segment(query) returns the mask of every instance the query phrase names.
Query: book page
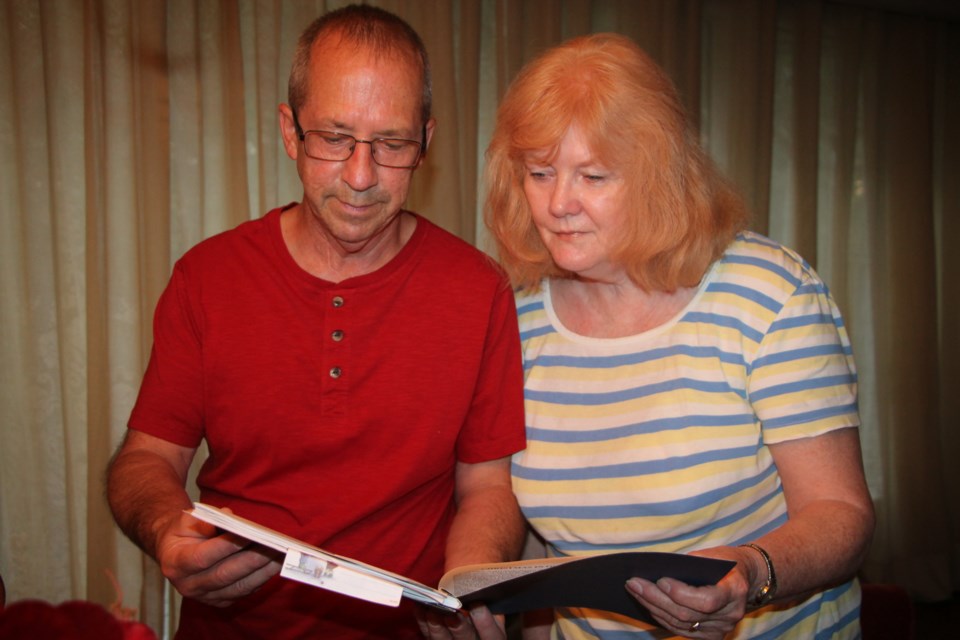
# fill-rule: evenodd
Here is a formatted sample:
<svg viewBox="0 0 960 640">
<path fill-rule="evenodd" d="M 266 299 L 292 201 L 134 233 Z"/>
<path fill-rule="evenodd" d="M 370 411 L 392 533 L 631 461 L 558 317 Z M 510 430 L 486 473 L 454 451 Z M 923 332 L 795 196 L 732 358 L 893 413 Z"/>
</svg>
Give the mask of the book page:
<svg viewBox="0 0 960 640">
<path fill-rule="evenodd" d="M 188 513 L 219 528 L 286 554 L 281 573 L 283 577 L 373 602 L 390 606 L 398 606 L 401 595 L 419 602 L 451 611 L 459 610 L 462 604 L 456 597 L 400 575 L 346 557 L 331 553 L 241 517 L 212 506 L 197 502 Z"/>
<path fill-rule="evenodd" d="M 542 558 L 486 565 L 466 565 L 453 569 L 443 576 L 440 582 L 439 588 L 455 596 L 469 594 L 484 588 L 564 563 L 576 559 L 568 557 Z"/>
</svg>

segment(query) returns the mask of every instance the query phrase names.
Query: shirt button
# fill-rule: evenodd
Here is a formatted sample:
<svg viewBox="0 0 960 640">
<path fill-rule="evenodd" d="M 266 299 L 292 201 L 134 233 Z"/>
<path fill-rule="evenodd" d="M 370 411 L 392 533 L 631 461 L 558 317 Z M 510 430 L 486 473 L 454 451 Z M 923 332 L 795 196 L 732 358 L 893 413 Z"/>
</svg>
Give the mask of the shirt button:
<svg viewBox="0 0 960 640">
<path fill-rule="evenodd" d="M 344 336 L 344 332 L 341 330 L 334 330 L 331 335 L 331 336 L 333 340 L 338 342 L 342 340 Z"/>
<path fill-rule="evenodd" d="M 332 298 L 332 305 L 335 309 L 336 308 L 342 307 L 344 303 L 344 299 L 340 296 L 336 296 Z"/>
<path fill-rule="evenodd" d="M 329 374 L 332 378 L 336 379 L 340 377 L 342 375 L 342 371 L 340 367 L 332 367 L 330 370 Z"/>
</svg>

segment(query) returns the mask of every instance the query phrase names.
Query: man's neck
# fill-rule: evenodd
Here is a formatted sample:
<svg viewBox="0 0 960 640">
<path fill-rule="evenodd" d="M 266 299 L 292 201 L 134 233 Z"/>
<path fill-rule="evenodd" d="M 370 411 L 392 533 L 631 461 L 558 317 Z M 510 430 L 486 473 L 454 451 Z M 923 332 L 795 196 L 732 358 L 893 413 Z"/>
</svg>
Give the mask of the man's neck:
<svg viewBox="0 0 960 640">
<path fill-rule="evenodd" d="M 286 247 L 297 264 L 313 276 L 334 283 L 373 272 L 385 265 L 397 255 L 413 234 L 417 224 L 416 218 L 411 213 L 401 212 L 374 235 L 361 244 L 346 244 L 341 242 L 311 216 L 301 204 L 284 211 L 280 218 L 281 230 Z"/>
</svg>

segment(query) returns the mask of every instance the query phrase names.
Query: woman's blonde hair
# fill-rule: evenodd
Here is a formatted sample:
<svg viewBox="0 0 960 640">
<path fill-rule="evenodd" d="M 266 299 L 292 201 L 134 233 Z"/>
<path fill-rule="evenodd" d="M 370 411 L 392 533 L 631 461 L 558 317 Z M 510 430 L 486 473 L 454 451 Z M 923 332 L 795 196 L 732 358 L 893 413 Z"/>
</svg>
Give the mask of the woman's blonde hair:
<svg viewBox="0 0 960 640">
<path fill-rule="evenodd" d="M 515 286 L 536 286 L 545 277 L 574 277 L 554 264 L 533 223 L 523 189 L 525 154 L 555 151 L 570 126 L 577 125 L 600 162 L 621 172 L 627 183 L 628 231 L 609 259 L 623 266 L 633 281 L 646 290 L 673 291 L 679 287 L 694 286 L 746 223 L 747 215 L 742 200 L 702 150 L 681 105 L 676 89 L 663 70 L 630 39 L 616 34 L 597 34 L 572 39 L 541 54 L 521 70 L 498 107 L 496 127 L 486 154 L 484 219 L 497 245 L 499 258 Z"/>
</svg>

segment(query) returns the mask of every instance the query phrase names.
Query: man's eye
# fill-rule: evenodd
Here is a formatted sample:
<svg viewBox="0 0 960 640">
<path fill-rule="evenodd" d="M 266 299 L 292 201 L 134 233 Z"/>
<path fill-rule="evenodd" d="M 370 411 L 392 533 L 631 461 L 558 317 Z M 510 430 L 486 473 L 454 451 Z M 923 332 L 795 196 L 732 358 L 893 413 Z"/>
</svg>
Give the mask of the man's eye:
<svg viewBox="0 0 960 640">
<path fill-rule="evenodd" d="M 342 135 L 334 133 L 324 133 L 319 135 L 325 144 L 331 146 L 340 146 L 349 145 L 353 139 L 349 136 Z"/>
<path fill-rule="evenodd" d="M 405 150 L 409 144 L 407 141 L 398 139 L 381 139 L 379 142 L 386 152 L 397 152 Z"/>
</svg>

